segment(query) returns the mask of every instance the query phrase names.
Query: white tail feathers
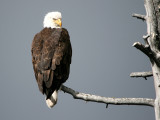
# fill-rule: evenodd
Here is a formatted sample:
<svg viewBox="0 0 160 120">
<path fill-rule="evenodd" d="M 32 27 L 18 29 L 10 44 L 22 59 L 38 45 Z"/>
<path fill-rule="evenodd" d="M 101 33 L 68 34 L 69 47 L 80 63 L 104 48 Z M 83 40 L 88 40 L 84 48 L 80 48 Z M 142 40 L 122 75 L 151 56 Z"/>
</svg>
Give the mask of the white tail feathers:
<svg viewBox="0 0 160 120">
<path fill-rule="evenodd" d="M 56 105 L 58 97 L 58 91 L 55 90 L 49 99 L 46 100 L 46 103 L 49 108 L 55 107 L 53 106 Z"/>
</svg>

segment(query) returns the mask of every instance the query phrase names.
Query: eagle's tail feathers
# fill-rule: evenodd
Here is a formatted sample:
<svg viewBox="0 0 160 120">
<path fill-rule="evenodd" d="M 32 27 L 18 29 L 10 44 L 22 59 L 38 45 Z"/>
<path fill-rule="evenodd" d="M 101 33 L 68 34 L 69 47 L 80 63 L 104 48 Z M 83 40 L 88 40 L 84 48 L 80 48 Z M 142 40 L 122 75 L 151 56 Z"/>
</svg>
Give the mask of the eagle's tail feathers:
<svg viewBox="0 0 160 120">
<path fill-rule="evenodd" d="M 53 106 L 56 105 L 58 97 L 58 92 L 59 91 L 55 90 L 49 99 L 46 99 L 46 103 L 49 108 L 55 107 Z"/>
</svg>

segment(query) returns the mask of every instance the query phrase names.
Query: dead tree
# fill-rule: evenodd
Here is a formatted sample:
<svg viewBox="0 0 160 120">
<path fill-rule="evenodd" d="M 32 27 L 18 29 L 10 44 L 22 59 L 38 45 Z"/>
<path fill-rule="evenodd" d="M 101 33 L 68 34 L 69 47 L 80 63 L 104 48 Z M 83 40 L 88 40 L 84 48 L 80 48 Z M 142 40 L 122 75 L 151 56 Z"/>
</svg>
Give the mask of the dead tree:
<svg viewBox="0 0 160 120">
<path fill-rule="evenodd" d="M 155 112 L 155 116 L 156 120 L 160 120 L 160 0 L 144 0 L 144 4 L 146 12 L 146 15 L 134 14 L 133 13 L 133 17 L 135 17 L 144 21 L 146 21 L 147 25 L 147 35 L 144 35 L 143 38 L 145 42 L 145 45 L 144 45 L 139 42 L 136 42 L 132 45 L 135 47 L 145 54 L 146 55 L 147 55 L 151 63 L 151 65 L 152 71 L 148 72 L 139 72 L 131 73 L 130 76 L 133 77 L 145 77 L 143 78 L 147 79 L 147 77 L 153 76 L 155 89 L 156 94 L 156 98 L 155 99 L 145 98 L 117 98 L 103 97 L 95 95 L 87 94 L 78 92 L 72 89 L 65 86 L 62 86 L 62 91 L 63 91 L 70 94 L 76 99 L 80 99 L 82 100 L 95 102 L 104 103 L 106 104 L 106 107 L 108 107 L 108 104 L 121 105 L 142 105 L 147 106 L 154 107 Z"/>
</svg>

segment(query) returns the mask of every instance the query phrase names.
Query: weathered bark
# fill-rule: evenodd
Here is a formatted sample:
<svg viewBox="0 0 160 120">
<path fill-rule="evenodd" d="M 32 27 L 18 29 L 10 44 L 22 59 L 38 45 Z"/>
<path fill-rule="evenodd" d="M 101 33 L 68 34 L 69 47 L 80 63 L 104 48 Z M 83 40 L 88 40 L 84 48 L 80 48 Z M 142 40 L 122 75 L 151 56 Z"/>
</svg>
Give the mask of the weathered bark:
<svg viewBox="0 0 160 120">
<path fill-rule="evenodd" d="M 137 14 L 134 14 L 133 16 L 143 20 L 146 20 L 147 26 L 147 36 L 145 37 L 144 38 L 146 45 L 142 45 L 141 43 L 137 42 L 132 45 L 141 51 L 148 56 L 151 62 L 152 71 L 154 80 L 154 83 L 156 95 L 154 106 L 155 112 L 155 116 L 156 120 L 160 120 L 160 0 L 145 0 L 144 3 L 144 4 L 146 11 L 146 16 L 141 15 Z"/>
<path fill-rule="evenodd" d="M 160 120 L 160 63 L 159 65 L 160 59 L 160 0 L 145 0 L 146 17 L 147 28 L 147 32 L 150 37 L 148 38 L 148 42 L 151 50 L 154 54 L 155 58 L 150 58 L 152 69 L 154 79 L 154 83 L 156 95 L 154 110 L 155 108 L 155 116 L 156 120 Z"/>
<path fill-rule="evenodd" d="M 160 69 L 156 64 L 152 64 L 152 68 L 153 72 L 154 82 L 156 94 L 155 105 L 154 104 L 155 114 L 156 120 L 160 120 Z"/>
</svg>

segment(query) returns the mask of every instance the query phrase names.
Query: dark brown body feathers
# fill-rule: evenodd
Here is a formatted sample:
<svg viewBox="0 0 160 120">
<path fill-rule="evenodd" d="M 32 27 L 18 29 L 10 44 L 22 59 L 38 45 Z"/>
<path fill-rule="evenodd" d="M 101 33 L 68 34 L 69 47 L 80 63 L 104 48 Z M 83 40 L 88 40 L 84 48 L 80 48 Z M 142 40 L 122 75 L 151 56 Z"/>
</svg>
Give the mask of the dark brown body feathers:
<svg viewBox="0 0 160 120">
<path fill-rule="evenodd" d="M 55 90 L 58 90 L 62 83 L 63 83 L 67 80 L 69 76 L 72 53 L 72 50 L 70 42 L 70 38 L 68 33 L 66 29 L 62 28 L 52 28 L 54 29 L 48 28 L 44 28 L 41 32 L 37 33 L 34 38 L 32 44 L 32 50 L 31 48 L 32 56 L 32 60 L 35 76 L 38 84 L 39 90 L 43 93 L 41 94 L 46 94 L 47 99 L 50 98 L 50 97 Z"/>
</svg>

